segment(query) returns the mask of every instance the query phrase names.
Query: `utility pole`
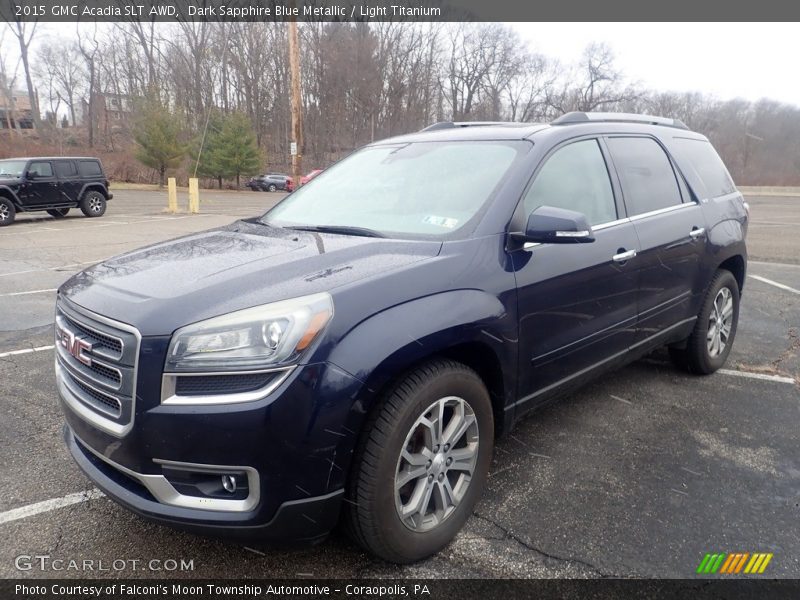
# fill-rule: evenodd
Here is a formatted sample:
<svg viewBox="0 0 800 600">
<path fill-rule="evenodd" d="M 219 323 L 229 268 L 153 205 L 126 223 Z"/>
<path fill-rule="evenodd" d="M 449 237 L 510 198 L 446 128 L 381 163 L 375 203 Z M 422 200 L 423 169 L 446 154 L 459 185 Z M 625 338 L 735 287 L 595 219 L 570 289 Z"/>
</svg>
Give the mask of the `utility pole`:
<svg viewBox="0 0 800 600">
<path fill-rule="evenodd" d="M 288 23 L 289 51 L 289 56 L 291 83 L 292 159 L 292 175 L 294 183 L 294 189 L 299 189 L 302 170 L 302 116 L 301 93 L 299 48 L 297 22 L 293 17 Z"/>
</svg>

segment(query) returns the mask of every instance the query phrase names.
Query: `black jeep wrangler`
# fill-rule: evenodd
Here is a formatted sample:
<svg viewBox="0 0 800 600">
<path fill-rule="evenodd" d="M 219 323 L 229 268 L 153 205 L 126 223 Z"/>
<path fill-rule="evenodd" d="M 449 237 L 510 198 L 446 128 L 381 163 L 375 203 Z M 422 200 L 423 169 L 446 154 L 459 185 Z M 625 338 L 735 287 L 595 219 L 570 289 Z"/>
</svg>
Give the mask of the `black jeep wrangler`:
<svg viewBox="0 0 800 600">
<path fill-rule="evenodd" d="M 86 217 L 99 217 L 105 213 L 107 201 L 114 196 L 108 191 L 109 183 L 98 159 L 86 157 L 39 157 L 35 158 L 20 158 L 0 160 L 0 226 L 10 225 L 14 220 L 17 212 L 44 211 L 56 218 L 63 218 L 73 207 L 79 207 Z"/>
</svg>

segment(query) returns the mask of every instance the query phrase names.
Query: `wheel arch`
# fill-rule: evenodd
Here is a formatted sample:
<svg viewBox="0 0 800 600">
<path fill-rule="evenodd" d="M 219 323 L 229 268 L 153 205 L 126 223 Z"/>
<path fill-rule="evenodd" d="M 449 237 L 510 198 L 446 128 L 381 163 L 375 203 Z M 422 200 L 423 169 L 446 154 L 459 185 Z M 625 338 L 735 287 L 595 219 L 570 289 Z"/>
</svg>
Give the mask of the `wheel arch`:
<svg viewBox="0 0 800 600">
<path fill-rule="evenodd" d="M 724 260 L 718 265 L 718 269 L 722 269 L 730 271 L 734 276 L 737 282 L 740 294 L 742 293 L 745 281 L 746 273 L 746 262 L 744 257 L 740 254 L 736 254 Z"/>
<path fill-rule="evenodd" d="M 363 321 L 342 336 L 325 359 L 359 379 L 362 386 L 355 403 L 366 416 L 382 393 L 411 370 L 435 358 L 448 358 L 461 363 L 475 371 L 484 382 L 491 396 L 496 433 L 508 430 L 513 412 L 505 409 L 512 404 L 515 393 L 517 353 L 515 316 L 508 311 L 499 298 L 480 290 L 468 289 L 451 291 L 415 299 L 380 312 Z M 351 420 L 352 426 L 359 429 L 361 423 Z"/>
<path fill-rule="evenodd" d="M 22 207 L 18 197 L 9 187 L 5 186 L 0 186 L 0 197 L 5 198 L 11 201 L 14 206 L 15 210 L 19 211 L 22 210 Z"/>
<path fill-rule="evenodd" d="M 83 186 L 77 200 L 79 201 L 83 200 L 85 194 L 91 191 L 96 191 L 102 194 L 105 199 L 108 200 L 108 192 L 106 188 L 100 183 L 88 183 Z"/>
</svg>

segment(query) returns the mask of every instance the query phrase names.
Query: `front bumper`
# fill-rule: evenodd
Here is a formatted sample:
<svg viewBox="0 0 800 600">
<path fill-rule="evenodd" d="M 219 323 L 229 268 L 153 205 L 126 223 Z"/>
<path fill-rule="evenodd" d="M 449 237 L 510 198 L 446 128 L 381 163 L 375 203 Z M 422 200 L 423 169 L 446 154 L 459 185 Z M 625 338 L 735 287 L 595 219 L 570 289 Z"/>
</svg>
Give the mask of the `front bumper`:
<svg viewBox="0 0 800 600">
<path fill-rule="evenodd" d="M 109 498 L 146 519 L 196 534 L 223 537 L 236 540 L 295 541 L 312 542 L 325 536 L 337 523 L 343 490 L 335 491 L 323 496 L 283 502 L 269 521 L 260 524 L 257 510 L 243 513 L 217 512 L 165 505 L 148 498 L 145 490 L 112 463 L 100 459 L 77 439 L 69 427 L 65 425 L 63 431 L 65 441 L 71 455 L 80 468 Z"/>
<path fill-rule="evenodd" d="M 231 538 L 294 541 L 312 541 L 326 535 L 337 522 L 359 422 L 364 416 L 356 399 L 362 383 L 334 366 L 322 363 L 297 367 L 279 387 L 259 400 L 227 405 L 166 405 L 160 403 L 160 386 L 153 385 L 159 378 L 143 375 L 150 372 L 148 361 L 149 340 L 142 339 L 143 352 L 132 429 L 120 437 L 97 428 L 72 409 L 58 390 L 67 425 L 63 433 L 68 449 L 79 467 L 104 493 L 123 506 L 148 519 L 188 531 Z M 164 463 L 203 465 L 238 465 L 230 468 L 254 473 L 249 489 L 258 488 L 253 501 L 217 510 L 218 504 L 186 501 L 188 497 L 171 494 L 162 474 Z"/>
</svg>

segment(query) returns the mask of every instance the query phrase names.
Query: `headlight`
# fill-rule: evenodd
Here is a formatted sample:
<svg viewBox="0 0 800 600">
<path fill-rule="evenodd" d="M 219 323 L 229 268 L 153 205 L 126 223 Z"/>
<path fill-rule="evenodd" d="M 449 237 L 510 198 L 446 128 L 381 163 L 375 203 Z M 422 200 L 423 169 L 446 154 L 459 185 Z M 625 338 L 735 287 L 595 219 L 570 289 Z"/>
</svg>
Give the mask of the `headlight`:
<svg viewBox="0 0 800 600">
<path fill-rule="evenodd" d="M 164 372 L 178 372 L 256 370 L 286 362 L 294 358 L 307 347 L 326 326 L 333 314 L 333 302 L 328 292 L 311 295 L 250 308 L 185 326 L 175 332 L 170 343 Z"/>
</svg>

